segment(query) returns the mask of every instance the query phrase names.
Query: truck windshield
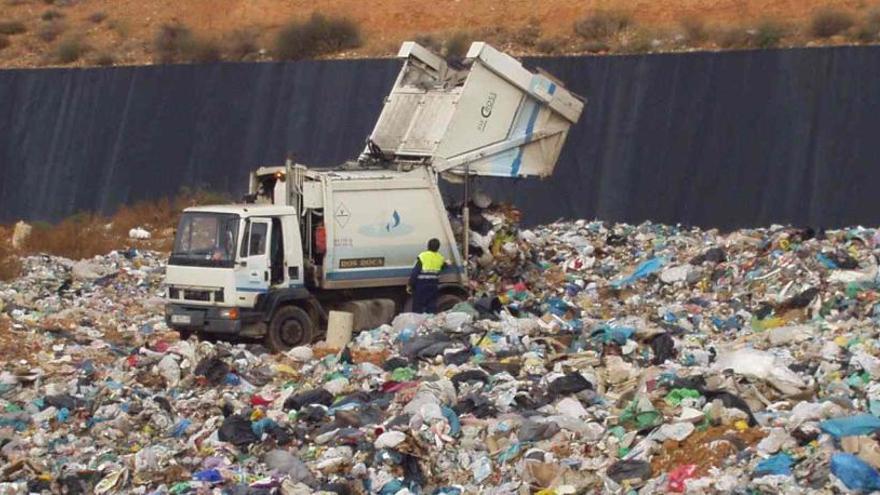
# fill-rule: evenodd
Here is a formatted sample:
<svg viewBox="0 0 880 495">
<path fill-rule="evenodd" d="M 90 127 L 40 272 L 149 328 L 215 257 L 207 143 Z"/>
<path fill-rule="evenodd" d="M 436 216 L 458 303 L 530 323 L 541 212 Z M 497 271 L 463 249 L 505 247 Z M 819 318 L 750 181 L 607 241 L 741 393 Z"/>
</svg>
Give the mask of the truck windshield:
<svg viewBox="0 0 880 495">
<path fill-rule="evenodd" d="M 234 264 L 240 219 L 239 215 L 202 212 L 192 212 L 183 214 L 179 224 L 172 254 L 169 260 L 170 265 L 223 267 L 232 267 Z"/>
</svg>

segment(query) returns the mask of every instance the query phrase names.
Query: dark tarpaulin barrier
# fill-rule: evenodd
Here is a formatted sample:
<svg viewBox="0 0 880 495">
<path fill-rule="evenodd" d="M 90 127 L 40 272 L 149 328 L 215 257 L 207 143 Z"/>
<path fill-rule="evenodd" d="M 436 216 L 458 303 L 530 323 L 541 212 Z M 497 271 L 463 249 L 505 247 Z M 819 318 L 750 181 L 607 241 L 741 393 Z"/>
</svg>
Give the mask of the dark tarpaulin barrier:
<svg viewBox="0 0 880 495">
<path fill-rule="evenodd" d="M 726 228 L 784 223 L 828 227 L 852 224 L 877 224 L 880 147 L 880 47 L 842 47 L 836 48 L 629 56 L 526 59 L 527 66 L 543 68 L 589 100 L 581 121 L 572 128 L 554 177 L 544 180 L 479 180 L 481 186 L 497 198 L 512 201 L 523 209 L 527 223 L 547 222 L 563 217 L 635 222 L 646 220 Z M 176 194 L 183 185 L 243 194 L 248 171 L 260 165 L 281 163 L 289 151 L 303 164 L 334 165 L 358 155 L 400 67 L 397 60 L 357 60 L 116 68 L 0 71 L 0 222 L 24 219 L 57 219 L 81 210 L 111 211 L 121 203 Z"/>
</svg>

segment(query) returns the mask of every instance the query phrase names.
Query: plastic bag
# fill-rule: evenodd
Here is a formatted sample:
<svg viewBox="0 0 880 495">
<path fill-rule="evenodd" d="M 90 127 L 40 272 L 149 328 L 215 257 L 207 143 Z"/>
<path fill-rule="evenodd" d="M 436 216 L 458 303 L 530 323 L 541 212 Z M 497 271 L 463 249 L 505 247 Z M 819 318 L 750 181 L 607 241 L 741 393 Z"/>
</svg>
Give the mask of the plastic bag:
<svg viewBox="0 0 880 495">
<path fill-rule="evenodd" d="M 859 415 L 836 418 L 827 420 L 820 423 L 820 429 L 824 432 L 829 434 L 837 438 L 848 436 L 856 436 L 869 435 L 880 429 L 880 419 L 870 414 Z"/>
<path fill-rule="evenodd" d="M 868 492 L 880 490 L 880 474 L 871 466 L 854 455 L 846 453 L 835 453 L 831 459 L 831 472 L 848 488 L 852 490 L 858 490 Z"/>
</svg>

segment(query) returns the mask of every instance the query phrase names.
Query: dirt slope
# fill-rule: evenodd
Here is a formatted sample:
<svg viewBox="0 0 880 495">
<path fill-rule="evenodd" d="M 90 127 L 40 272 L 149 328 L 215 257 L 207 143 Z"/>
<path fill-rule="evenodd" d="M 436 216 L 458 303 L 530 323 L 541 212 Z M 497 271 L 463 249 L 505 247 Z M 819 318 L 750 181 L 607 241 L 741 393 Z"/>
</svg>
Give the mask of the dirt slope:
<svg viewBox="0 0 880 495">
<path fill-rule="evenodd" d="M 422 34 L 442 35 L 457 31 L 488 33 L 499 28 L 514 36 L 530 26 L 540 39 L 560 40 L 573 38 L 573 21 L 597 10 L 621 10 L 630 13 L 640 25 L 656 28 L 674 29 L 683 18 L 697 18 L 711 25 L 733 25 L 770 17 L 791 23 L 805 23 L 816 9 L 827 6 L 839 7 L 858 15 L 880 3 L 860 0 L 486 0 L 332 0 L 315 1 L 295 0 L 54 0 L 54 5 L 46 4 L 52 0 L 0 0 L 0 21 L 21 21 L 28 32 L 9 36 L 10 45 L 0 51 L 0 66 L 12 67 L 60 64 L 53 56 L 65 40 L 78 39 L 90 48 L 73 65 L 93 64 L 103 56 L 117 63 L 151 63 L 154 57 L 152 46 L 158 27 L 169 22 L 180 22 L 191 28 L 197 35 L 221 41 L 238 29 L 254 29 L 259 47 L 271 52 L 273 36 L 281 26 L 292 19 L 304 18 L 315 12 L 350 17 L 361 26 L 366 41 L 361 48 L 341 56 L 387 56 L 393 54 L 400 41 Z M 64 17 L 51 21 L 40 19 L 51 9 Z M 46 24 L 53 24 L 56 36 L 52 38 Z"/>
</svg>

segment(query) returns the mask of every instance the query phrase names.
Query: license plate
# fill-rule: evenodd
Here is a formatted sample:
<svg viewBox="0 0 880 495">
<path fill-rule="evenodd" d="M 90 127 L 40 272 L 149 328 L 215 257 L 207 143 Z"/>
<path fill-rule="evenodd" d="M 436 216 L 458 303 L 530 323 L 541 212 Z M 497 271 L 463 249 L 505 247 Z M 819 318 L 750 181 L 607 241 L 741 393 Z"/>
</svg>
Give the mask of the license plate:
<svg viewBox="0 0 880 495">
<path fill-rule="evenodd" d="M 171 316 L 171 322 L 177 324 L 191 324 L 191 315 L 186 315 L 176 314 Z"/>
</svg>

